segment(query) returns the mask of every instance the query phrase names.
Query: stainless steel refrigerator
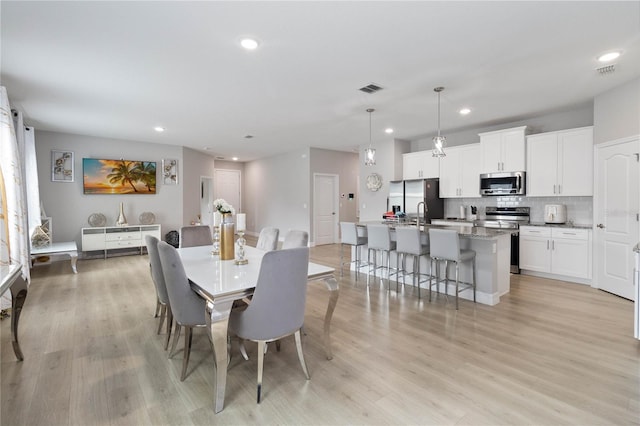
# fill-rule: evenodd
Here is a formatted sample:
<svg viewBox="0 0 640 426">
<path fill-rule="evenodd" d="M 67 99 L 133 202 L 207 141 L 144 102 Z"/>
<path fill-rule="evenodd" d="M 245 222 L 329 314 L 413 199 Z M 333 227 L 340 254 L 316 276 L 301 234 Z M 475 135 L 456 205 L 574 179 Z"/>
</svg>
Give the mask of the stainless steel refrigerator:
<svg viewBox="0 0 640 426">
<path fill-rule="evenodd" d="M 387 211 L 392 211 L 397 212 L 395 210 L 399 207 L 399 211 L 403 212 L 405 211 L 404 192 L 405 190 L 404 181 L 389 181 L 389 194 L 387 204 Z"/>
<path fill-rule="evenodd" d="M 405 205 L 405 211 L 409 218 L 413 219 L 419 216 L 420 223 L 431 223 L 431 219 L 437 219 L 444 218 L 444 199 L 440 198 L 439 193 L 439 178 L 430 179 L 408 180 L 404 181 Z M 426 217 L 423 216 L 423 211 L 422 206 L 418 209 L 418 204 L 423 201 L 426 206 Z"/>
</svg>

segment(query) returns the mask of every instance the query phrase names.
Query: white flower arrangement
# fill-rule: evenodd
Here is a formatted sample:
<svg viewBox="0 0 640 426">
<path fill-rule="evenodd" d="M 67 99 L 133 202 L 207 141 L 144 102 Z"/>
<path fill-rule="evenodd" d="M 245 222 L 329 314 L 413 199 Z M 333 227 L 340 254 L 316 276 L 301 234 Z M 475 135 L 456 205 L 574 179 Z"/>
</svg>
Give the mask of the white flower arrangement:
<svg viewBox="0 0 640 426">
<path fill-rule="evenodd" d="M 232 214 L 233 215 L 235 214 L 235 210 L 226 200 L 222 199 L 217 199 L 213 201 L 213 208 L 223 214 L 228 213 Z"/>
</svg>

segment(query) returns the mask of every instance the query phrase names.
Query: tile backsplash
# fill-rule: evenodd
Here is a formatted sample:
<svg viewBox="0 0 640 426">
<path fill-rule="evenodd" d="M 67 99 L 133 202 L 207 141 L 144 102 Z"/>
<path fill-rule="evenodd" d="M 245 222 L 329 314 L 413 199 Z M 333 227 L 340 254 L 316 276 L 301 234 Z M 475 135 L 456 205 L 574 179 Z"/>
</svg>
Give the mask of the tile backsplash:
<svg viewBox="0 0 640 426">
<path fill-rule="evenodd" d="M 445 199 L 445 217 L 459 217 L 460 205 L 464 205 L 467 209 L 467 215 L 470 214 L 469 206 L 474 206 L 478 207 L 477 217 L 480 219 L 484 218 L 486 206 L 511 207 L 521 206 L 524 207 L 530 207 L 530 218 L 531 222 L 544 222 L 544 206 L 547 204 L 565 204 L 567 207 L 567 221 L 579 225 L 592 225 L 593 221 L 593 197 L 537 197 L 515 196 L 499 196 L 497 197 L 485 197 L 471 198 L 449 199 Z"/>
</svg>

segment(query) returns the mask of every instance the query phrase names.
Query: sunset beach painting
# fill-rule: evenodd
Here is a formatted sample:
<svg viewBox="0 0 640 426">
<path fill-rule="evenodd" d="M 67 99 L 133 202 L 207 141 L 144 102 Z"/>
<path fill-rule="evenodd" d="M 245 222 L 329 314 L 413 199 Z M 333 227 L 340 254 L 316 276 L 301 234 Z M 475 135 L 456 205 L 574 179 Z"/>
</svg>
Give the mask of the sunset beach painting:
<svg viewBox="0 0 640 426">
<path fill-rule="evenodd" d="M 83 184 L 84 194 L 156 194 L 156 162 L 83 158 Z"/>
</svg>

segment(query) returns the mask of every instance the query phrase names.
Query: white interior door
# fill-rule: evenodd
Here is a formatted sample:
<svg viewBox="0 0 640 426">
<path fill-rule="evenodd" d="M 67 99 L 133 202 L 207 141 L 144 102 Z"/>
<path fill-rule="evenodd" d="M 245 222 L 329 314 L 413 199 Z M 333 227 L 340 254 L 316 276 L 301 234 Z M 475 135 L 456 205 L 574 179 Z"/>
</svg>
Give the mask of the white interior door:
<svg viewBox="0 0 640 426">
<path fill-rule="evenodd" d="M 336 242 L 338 223 L 338 175 L 314 174 L 314 229 L 315 245 L 332 244 Z"/>
<path fill-rule="evenodd" d="M 241 174 L 239 170 L 234 170 L 216 169 L 214 173 L 214 192 L 215 198 L 222 198 L 232 205 L 237 212 L 242 212 L 241 197 Z"/>
<path fill-rule="evenodd" d="M 632 249 L 640 237 L 638 217 L 639 211 L 640 185 L 638 156 L 640 145 L 637 138 L 620 143 L 600 145 L 596 148 L 594 214 L 595 227 L 594 231 L 595 253 L 594 257 L 596 286 L 601 289 L 631 300 L 634 300 L 633 275 L 634 264 Z"/>
</svg>

